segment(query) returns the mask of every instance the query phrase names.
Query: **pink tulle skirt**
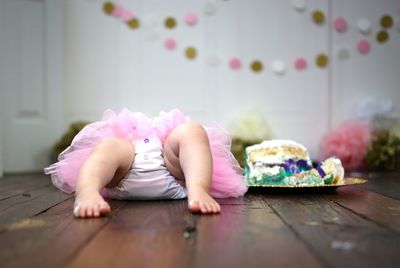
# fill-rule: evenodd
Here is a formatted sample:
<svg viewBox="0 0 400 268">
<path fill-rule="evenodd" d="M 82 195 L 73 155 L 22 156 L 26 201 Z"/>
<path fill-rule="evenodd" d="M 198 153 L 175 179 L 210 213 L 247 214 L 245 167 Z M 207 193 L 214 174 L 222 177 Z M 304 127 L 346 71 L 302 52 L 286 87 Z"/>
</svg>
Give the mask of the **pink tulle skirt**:
<svg viewBox="0 0 400 268">
<path fill-rule="evenodd" d="M 103 120 L 98 122 L 92 123 L 84 127 L 74 138 L 70 146 L 59 155 L 57 162 L 44 169 L 46 174 L 50 174 L 54 185 L 64 192 L 70 193 L 75 192 L 76 182 L 80 168 L 85 160 L 100 141 L 105 138 L 114 137 L 132 139 L 136 139 L 144 137 L 151 131 L 155 130 L 163 143 L 173 129 L 182 123 L 190 121 L 190 118 L 186 116 L 180 111 L 176 109 L 169 112 L 160 112 L 159 116 L 155 118 L 149 118 L 142 113 L 134 113 L 124 109 L 118 114 L 111 110 L 106 110 L 103 115 Z M 244 195 L 247 189 L 242 170 L 238 163 L 230 151 L 231 143 L 231 137 L 223 128 L 216 124 L 209 126 L 204 126 L 209 139 L 213 161 L 213 167 L 211 187 L 211 195 L 216 198 L 237 197 Z"/>
</svg>

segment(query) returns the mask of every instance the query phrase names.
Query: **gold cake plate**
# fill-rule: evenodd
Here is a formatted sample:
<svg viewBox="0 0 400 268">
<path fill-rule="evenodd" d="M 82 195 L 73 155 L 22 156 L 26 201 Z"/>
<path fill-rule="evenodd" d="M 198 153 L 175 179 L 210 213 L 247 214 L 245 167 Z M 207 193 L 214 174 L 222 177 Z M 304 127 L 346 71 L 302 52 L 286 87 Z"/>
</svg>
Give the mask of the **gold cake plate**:
<svg viewBox="0 0 400 268">
<path fill-rule="evenodd" d="M 353 185 L 366 183 L 367 181 L 366 179 L 360 178 L 346 177 L 342 182 L 333 184 L 325 185 L 326 184 L 320 185 L 253 185 L 249 186 L 252 190 L 252 188 L 265 189 L 295 189 L 335 189 L 338 187 Z"/>
</svg>

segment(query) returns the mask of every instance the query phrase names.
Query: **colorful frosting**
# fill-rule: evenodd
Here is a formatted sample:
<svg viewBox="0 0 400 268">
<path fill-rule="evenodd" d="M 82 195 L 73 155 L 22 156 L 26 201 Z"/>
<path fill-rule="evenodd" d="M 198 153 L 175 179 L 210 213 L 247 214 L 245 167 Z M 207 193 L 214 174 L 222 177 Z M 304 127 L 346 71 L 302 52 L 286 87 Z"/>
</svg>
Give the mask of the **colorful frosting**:
<svg viewBox="0 0 400 268">
<path fill-rule="evenodd" d="M 244 170 L 248 185 L 252 186 L 261 185 L 291 185 L 293 186 L 298 185 L 303 186 L 308 185 L 312 186 L 319 185 L 329 185 L 341 183 L 344 177 L 344 170 L 339 159 L 334 157 L 329 158 L 322 162 L 317 164 L 313 164 L 309 156 L 308 150 L 302 145 L 296 142 L 289 140 L 268 140 L 256 145 L 247 147 L 245 153 L 245 165 Z"/>
</svg>

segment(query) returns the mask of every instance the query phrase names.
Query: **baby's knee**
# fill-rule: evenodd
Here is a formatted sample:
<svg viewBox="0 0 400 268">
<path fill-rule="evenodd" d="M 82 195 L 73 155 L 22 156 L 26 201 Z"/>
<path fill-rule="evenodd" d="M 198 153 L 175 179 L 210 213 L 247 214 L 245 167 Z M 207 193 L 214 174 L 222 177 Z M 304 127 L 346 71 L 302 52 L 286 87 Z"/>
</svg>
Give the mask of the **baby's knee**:
<svg viewBox="0 0 400 268">
<path fill-rule="evenodd" d="M 193 145 L 193 142 L 200 144 L 208 144 L 209 142 L 207 133 L 203 126 L 199 123 L 193 122 L 188 122 L 180 125 L 177 130 L 175 137 L 175 141 L 177 141 L 177 143 L 181 145 L 185 143 L 189 143 L 189 144 Z"/>
<path fill-rule="evenodd" d="M 195 135 L 193 134 L 200 135 L 206 135 L 206 132 L 204 128 L 200 123 L 194 122 L 186 122 L 178 126 L 178 131 L 180 131 L 182 135 Z"/>
</svg>

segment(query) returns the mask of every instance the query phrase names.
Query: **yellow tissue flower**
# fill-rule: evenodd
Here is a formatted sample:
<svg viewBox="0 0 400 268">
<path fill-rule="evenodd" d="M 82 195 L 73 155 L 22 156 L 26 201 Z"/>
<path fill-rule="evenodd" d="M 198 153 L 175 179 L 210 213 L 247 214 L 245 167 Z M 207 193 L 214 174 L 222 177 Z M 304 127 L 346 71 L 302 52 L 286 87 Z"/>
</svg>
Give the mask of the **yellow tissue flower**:
<svg viewBox="0 0 400 268">
<path fill-rule="evenodd" d="M 250 110 L 252 111 L 247 111 L 240 114 L 233 124 L 231 128 L 231 133 L 233 138 L 232 143 L 231 151 L 239 163 L 243 167 L 244 165 L 244 160 L 245 148 L 252 145 L 257 144 L 261 142 L 272 138 L 272 132 L 264 117 L 260 112 L 255 110 Z"/>
<path fill-rule="evenodd" d="M 235 121 L 232 126 L 231 131 L 232 137 L 240 139 L 246 141 L 260 141 L 267 140 L 272 138 L 272 132 L 269 125 L 266 121 L 262 113 L 258 111 L 254 110 L 249 110 L 251 111 L 242 112 Z"/>
</svg>

